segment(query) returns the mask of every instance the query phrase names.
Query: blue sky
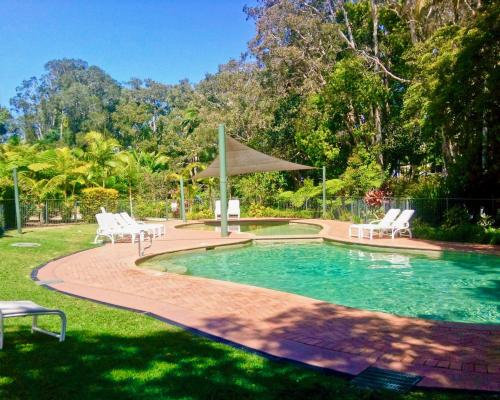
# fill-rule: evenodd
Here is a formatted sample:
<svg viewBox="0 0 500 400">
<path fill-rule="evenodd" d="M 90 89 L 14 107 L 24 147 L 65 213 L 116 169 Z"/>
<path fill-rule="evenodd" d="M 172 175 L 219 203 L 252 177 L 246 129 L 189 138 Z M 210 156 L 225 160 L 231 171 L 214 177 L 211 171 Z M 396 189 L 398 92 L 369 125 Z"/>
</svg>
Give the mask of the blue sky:
<svg viewBox="0 0 500 400">
<path fill-rule="evenodd" d="M 0 104 L 6 106 L 22 80 L 43 73 L 43 65 L 49 60 L 59 58 L 79 58 L 102 68 L 118 81 L 127 81 L 130 77 L 149 78 L 166 83 L 174 83 L 184 78 L 197 83 L 208 72 L 216 72 L 218 66 L 246 51 L 247 43 L 253 36 L 254 26 L 253 21 L 246 21 L 246 16 L 242 11 L 245 4 L 255 4 L 254 0 L 0 0 Z"/>
</svg>

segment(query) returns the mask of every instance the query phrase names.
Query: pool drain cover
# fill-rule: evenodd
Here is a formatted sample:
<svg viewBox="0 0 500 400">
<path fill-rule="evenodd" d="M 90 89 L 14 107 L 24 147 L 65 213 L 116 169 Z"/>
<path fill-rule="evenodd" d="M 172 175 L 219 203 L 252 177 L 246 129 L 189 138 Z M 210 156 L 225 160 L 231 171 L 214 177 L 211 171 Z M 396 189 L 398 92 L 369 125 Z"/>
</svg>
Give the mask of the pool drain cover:
<svg viewBox="0 0 500 400">
<path fill-rule="evenodd" d="M 368 367 L 352 380 L 352 383 L 358 386 L 373 389 L 383 389 L 395 391 L 401 393 L 405 393 L 411 390 L 422 378 L 422 376 L 407 373 L 403 373 L 374 367 Z"/>
<path fill-rule="evenodd" d="M 40 247 L 40 245 L 39 243 L 21 242 L 17 242 L 19 243 L 15 243 L 11 244 L 11 246 L 16 247 L 31 248 L 36 247 Z"/>
</svg>

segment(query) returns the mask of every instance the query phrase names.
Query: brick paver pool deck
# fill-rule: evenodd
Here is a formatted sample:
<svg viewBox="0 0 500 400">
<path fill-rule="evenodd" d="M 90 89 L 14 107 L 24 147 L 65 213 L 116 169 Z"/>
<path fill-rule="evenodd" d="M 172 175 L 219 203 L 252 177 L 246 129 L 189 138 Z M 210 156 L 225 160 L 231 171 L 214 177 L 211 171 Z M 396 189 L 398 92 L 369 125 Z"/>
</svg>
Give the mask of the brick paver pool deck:
<svg viewBox="0 0 500 400">
<path fill-rule="evenodd" d="M 114 245 L 107 245 L 75 254 L 50 262 L 38 271 L 37 278 L 56 290 L 94 300 L 143 311 L 187 327 L 275 356 L 354 375 L 371 365 L 394 370 L 415 373 L 425 377 L 418 385 L 424 387 L 500 391 L 500 325 L 465 324 L 400 317 L 380 312 L 365 311 L 332 304 L 292 294 L 234 283 L 149 270 L 137 267 L 137 248 L 129 243 L 119 243 Z M 182 250 L 248 242 L 252 236 L 248 234 L 231 234 L 229 238 L 220 238 L 218 233 L 175 229 L 176 222 L 168 221 L 165 238 L 154 241 L 152 247 L 146 250 L 146 255 Z M 499 254 L 498 246 L 451 244 L 405 239 L 348 239 L 347 234 L 347 223 L 317 220 L 324 227 L 320 235 L 326 239 L 374 245 L 430 250 L 458 249 L 468 251 L 482 251 Z"/>
</svg>

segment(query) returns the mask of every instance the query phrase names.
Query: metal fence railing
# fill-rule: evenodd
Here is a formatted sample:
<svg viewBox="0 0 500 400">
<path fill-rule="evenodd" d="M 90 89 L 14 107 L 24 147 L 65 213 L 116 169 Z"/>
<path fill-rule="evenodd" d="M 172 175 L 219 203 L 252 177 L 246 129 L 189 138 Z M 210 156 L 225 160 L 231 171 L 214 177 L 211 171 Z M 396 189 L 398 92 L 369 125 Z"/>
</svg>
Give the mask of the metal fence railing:
<svg viewBox="0 0 500 400">
<path fill-rule="evenodd" d="M 500 199 L 481 199 L 447 198 L 430 199 L 418 198 L 384 198 L 380 207 L 370 207 L 363 198 L 345 197 L 331 197 L 326 200 L 326 218 L 348 221 L 365 222 L 381 216 L 391 208 L 412 209 L 416 211 L 415 216 L 422 221 L 432 225 L 443 224 L 447 211 L 454 207 L 466 209 L 471 221 L 477 221 L 481 213 L 489 215 L 495 220 L 497 225 L 500 223 Z M 39 202 L 23 200 L 20 204 L 22 226 L 35 226 L 95 222 L 94 215 L 100 210 L 100 205 L 85 206 L 77 201 L 67 202 L 60 199 L 50 199 Z M 289 202 L 281 202 L 277 201 L 262 205 L 247 204 L 244 200 L 240 200 L 242 216 L 310 218 L 321 218 L 323 215 L 322 198 L 310 198 L 300 206 L 296 206 Z M 114 212 L 126 211 L 139 219 L 152 218 L 180 218 L 180 205 L 178 200 L 151 200 L 122 198 L 108 206 L 108 210 Z M 189 219 L 212 218 L 215 199 L 197 198 L 185 201 L 186 214 Z M 14 200 L 0 200 L 0 226 L 11 229 L 16 227 L 15 208 Z M 177 208 L 172 209 L 172 203 L 177 203 Z"/>
<path fill-rule="evenodd" d="M 382 216 L 391 208 L 408 209 L 415 209 L 415 216 L 422 221 L 432 225 L 438 225 L 443 223 L 448 211 L 453 208 L 461 208 L 467 211 L 471 222 L 477 221 L 481 214 L 489 215 L 500 224 L 500 199 L 491 198 L 487 199 L 447 198 L 437 198 L 433 199 L 423 198 L 384 198 L 380 207 L 373 207 L 368 205 L 363 198 L 343 197 L 327 198 L 326 205 L 326 218 L 358 222 L 364 222 Z M 313 217 L 321 217 L 323 213 L 321 199 L 313 198 L 300 207 L 296 207 L 289 203 L 278 202 L 270 207 L 281 210 L 291 210 Z"/>
</svg>

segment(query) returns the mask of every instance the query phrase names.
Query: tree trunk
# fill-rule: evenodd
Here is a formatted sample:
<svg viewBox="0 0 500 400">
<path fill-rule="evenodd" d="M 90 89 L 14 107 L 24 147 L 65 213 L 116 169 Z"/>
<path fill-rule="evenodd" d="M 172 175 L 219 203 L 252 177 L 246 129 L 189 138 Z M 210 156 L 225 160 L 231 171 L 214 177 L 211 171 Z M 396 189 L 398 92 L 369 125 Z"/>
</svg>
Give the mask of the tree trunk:
<svg viewBox="0 0 500 400">
<path fill-rule="evenodd" d="M 416 31 L 416 22 L 412 15 L 411 15 L 408 23 L 409 25 L 410 35 L 411 41 L 413 45 L 417 44 L 418 40 L 417 34 Z"/>
<path fill-rule="evenodd" d="M 372 21 L 373 25 L 372 26 L 373 54 L 375 58 L 379 57 L 378 30 L 378 9 L 375 0 L 371 0 L 370 3 L 371 7 Z M 381 145 L 383 140 L 382 135 L 381 108 L 379 104 L 376 104 L 374 108 L 374 113 L 375 137 L 375 145 Z M 383 156 L 381 151 L 378 157 L 378 162 L 383 166 Z M 379 64 L 374 65 L 375 72 L 379 72 Z"/>
<path fill-rule="evenodd" d="M 488 140 L 488 129 L 485 116 L 485 111 L 483 111 L 482 126 L 482 139 L 481 154 L 481 158 L 482 174 L 486 174 L 487 170 L 487 166 Z"/>
<path fill-rule="evenodd" d="M 131 186 L 129 182 L 129 188 L 128 186 L 129 192 L 129 202 L 130 214 L 132 218 L 134 217 L 133 212 L 133 206 L 132 197 Z"/>
</svg>

